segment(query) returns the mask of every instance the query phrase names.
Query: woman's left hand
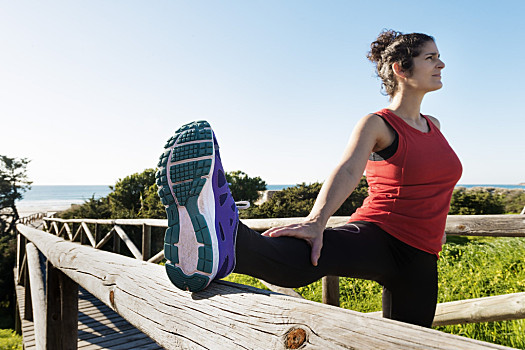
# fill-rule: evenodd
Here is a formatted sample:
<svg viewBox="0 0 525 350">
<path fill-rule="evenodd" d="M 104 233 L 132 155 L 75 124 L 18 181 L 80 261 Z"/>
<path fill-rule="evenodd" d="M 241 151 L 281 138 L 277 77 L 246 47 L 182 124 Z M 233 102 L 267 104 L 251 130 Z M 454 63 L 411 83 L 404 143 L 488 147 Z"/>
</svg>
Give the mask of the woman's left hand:
<svg viewBox="0 0 525 350">
<path fill-rule="evenodd" d="M 276 227 L 265 231 L 262 235 L 269 237 L 275 237 L 288 236 L 306 240 L 311 247 L 311 261 L 314 266 L 316 266 L 320 257 L 323 243 L 323 238 L 324 228 L 315 222 L 306 220 L 308 221 L 297 224 L 293 224 L 280 227 Z"/>
</svg>

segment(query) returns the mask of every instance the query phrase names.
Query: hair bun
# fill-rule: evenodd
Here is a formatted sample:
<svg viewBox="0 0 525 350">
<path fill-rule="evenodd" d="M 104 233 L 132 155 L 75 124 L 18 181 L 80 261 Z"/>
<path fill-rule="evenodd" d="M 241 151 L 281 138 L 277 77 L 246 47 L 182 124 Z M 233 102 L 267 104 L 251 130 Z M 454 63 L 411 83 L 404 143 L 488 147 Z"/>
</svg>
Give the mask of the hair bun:
<svg viewBox="0 0 525 350">
<path fill-rule="evenodd" d="M 371 61 L 375 63 L 379 62 L 381 60 L 382 54 L 390 44 L 392 44 L 398 37 L 402 35 L 402 33 L 397 31 L 384 29 L 379 35 L 375 41 L 371 43 L 370 47 L 370 51 L 367 55 L 367 58 Z"/>
</svg>

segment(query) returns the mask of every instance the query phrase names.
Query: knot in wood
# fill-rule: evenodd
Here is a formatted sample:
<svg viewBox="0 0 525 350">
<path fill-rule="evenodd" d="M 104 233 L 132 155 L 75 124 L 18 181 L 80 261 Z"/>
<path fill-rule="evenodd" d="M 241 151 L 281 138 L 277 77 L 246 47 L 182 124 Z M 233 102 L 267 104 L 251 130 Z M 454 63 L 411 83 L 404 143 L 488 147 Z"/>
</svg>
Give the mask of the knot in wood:
<svg viewBox="0 0 525 350">
<path fill-rule="evenodd" d="M 115 309 L 114 298 L 114 291 L 112 290 L 110 290 L 109 298 L 111 305 L 112 308 Z"/>
<path fill-rule="evenodd" d="M 290 330 L 286 336 L 286 343 L 285 345 L 287 349 L 297 349 L 299 348 L 303 345 L 306 340 L 306 332 L 304 329 L 298 328 L 294 328 Z"/>
</svg>

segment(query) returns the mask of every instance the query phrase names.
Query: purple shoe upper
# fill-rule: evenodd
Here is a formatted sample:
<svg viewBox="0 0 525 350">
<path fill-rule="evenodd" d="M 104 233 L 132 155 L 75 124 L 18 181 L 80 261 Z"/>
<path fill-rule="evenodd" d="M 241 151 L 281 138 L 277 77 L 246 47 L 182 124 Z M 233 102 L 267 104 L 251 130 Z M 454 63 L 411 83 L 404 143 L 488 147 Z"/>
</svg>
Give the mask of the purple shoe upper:
<svg viewBox="0 0 525 350">
<path fill-rule="evenodd" d="M 219 247 L 219 264 L 217 274 L 215 278 L 219 279 L 225 277 L 232 272 L 235 266 L 235 244 L 238 222 L 238 211 L 233 198 L 230 192 L 228 184 L 225 176 L 220 157 L 218 145 L 214 134 L 215 154 L 215 160 L 214 171 L 212 177 L 212 181 L 215 203 L 215 226 L 217 234 L 217 238 Z"/>
</svg>

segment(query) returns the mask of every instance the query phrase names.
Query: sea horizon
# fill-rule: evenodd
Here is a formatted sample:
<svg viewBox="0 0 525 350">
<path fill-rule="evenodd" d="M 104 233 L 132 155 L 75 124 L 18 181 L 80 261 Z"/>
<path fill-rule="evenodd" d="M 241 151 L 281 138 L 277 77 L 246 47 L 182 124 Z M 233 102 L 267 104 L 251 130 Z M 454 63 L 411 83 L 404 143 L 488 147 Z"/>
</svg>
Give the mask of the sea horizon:
<svg viewBox="0 0 525 350">
<path fill-rule="evenodd" d="M 106 196 L 111 192 L 110 185 L 33 185 L 31 189 L 23 194 L 23 199 L 17 203 L 20 205 L 27 205 L 33 202 L 39 202 L 43 201 L 48 202 L 66 202 L 74 204 L 82 203 L 92 197 L 96 199 Z M 525 185 L 515 184 L 457 184 L 455 188 L 462 187 L 469 188 L 478 187 L 493 188 L 516 189 L 521 189 L 525 190 Z M 267 190 L 276 191 L 291 187 L 298 185 L 296 184 L 267 184 Z"/>
<path fill-rule="evenodd" d="M 82 204 L 91 198 L 97 199 L 106 196 L 111 192 L 110 185 L 33 185 L 31 189 L 23 194 L 23 199 L 17 202 L 17 208 L 21 217 L 40 212 L 55 212 L 65 210 L 76 204 Z M 478 187 L 493 188 L 516 189 L 521 189 L 525 191 L 525 185 L 503 184 L 458 184 L 455 188 L 462 187 L 469 188 Z M 295 184 L 268 184 L 266 190 L 273 191 L 278 191 L 286 188 L 295 186 Z"/>
</svg>

